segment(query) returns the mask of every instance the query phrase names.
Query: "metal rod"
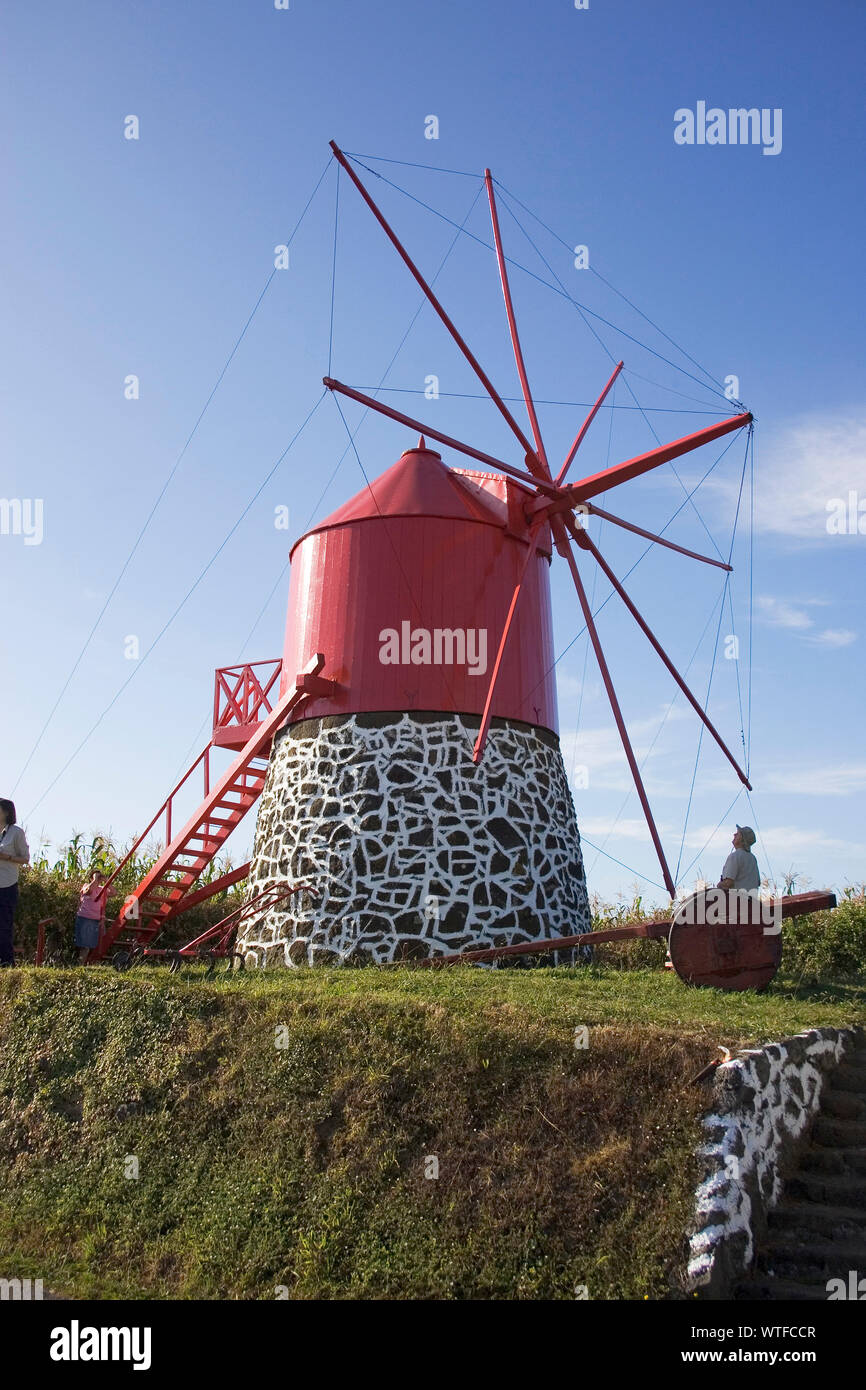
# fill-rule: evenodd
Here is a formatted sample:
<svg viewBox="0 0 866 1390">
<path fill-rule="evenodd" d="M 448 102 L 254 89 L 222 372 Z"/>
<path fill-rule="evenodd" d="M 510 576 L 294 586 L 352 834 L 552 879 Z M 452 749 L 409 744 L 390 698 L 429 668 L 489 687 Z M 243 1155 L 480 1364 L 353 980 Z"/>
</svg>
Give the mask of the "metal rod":
<svg viewBox="0 0 866 1390">
<path fill-rule="evenodd" d="M 578 544 L 589 550 L 643 632 L 648 639 L 679 687 L 735 770 L 742 783 L 751 791 L 751 783 L 696 698 L 679 673 L 620 582 L 597 548 L 585 532 L 579 532 L 570 518 L 565 518 L 565 524 Z"/>
<path fill-rule="evenodd" d="M 692 558 L 717 567 L 728 572 L 733 572 L 733 567 L 725 562 L 693 551 L 670 541 L 663 537 L 622 519 L 600 508 L 595 503 L 586 503 L 585 505 L 589 512 L 635 534 Z"/>
<path fill-rule="evenodd" d="M 607 469 L 582 480 L 569 489 L 575 503 L 580 502 L 649 471 L 673 459 L 693 450 L 751 422 L 753 417 L 749 412 L 728 419 Z"/>
<path fill-rule="evenodd" d="M 482 948 L 469 951 L 425 958 L 417 962 L 418 968 L 435 968 L 455 964 L 481 962 L 521 955 L 545 953 L 569 949 L 582 945 L 601 945 L 621 940 L 646 938 L 663 941 L 668 935 L 672 924 L 670 919 L 657 919 L 627 927 L 591 932 L 560 938 L 546 938 L 504 947 Z M 836 899 L 834 894 L 810 893 L 774 901 L 781 904 L 781 917 L 788 918 L 830 909 L 836 906 Z"/>
<path fill-rule="evenodd" d="M 383 415 L 435 439 L 441 443 L 541 490 L 549 496 L 558 498 L 560 494 L 553 483 L 512 466 L 471 446 L 462 443 L 454 438 L 332 378 L 326 376 L 322 381 L 326 388 L 348 397 Z"/>
<path fill-rule="evenodd" d="M 513 432 L 526 453 L 532 453 L 532 447 L 522 430 L 436 296 L 433 290 L 416 266 L 342 151 L 332 139 L 330 146 L 338 162 L 348 175 L 371 210 L 423 292 Z"/>
<path fill-rule="evenodd" d="M 588 430 L 624 365 L 623 361 L 619 361 L 601 394 L 591 410 L 575 439 L 558 475 L 555 481 L 560 486 Z"/>
<path fill-rule="evenodd" d="M 542 476 L 552 477 L 529 384 L 518 332 L 502 242 L 491 172 L 488 167 L 485 171 L 485 180 L 491 217 L 496 252 L 509 329 L 515 360 L 535 444 L 536 455 L 543 470 Z"/>
<path fill-rule="evenodd" d="M 516 586 L 513 592 L 496 656 L 482 716 L 482 720 L 473 751 L 473 763 L 478 764 L 483 753 L 492 716 L 492 705 L 494 693 L 508 636 L 515 613 L 522 586 L 530 563 L 536 553 L 539 532 L 543 523 L 539 520 L 531 528 L 527 550 Z"/>
<path fill-rule="evenodd" d="M 248 877 L 250 866 L 250 860 L 245 863 L 213 880 L 202 888 L 186 895 L 176 907 L 166 914 L 162 921 L 166 922 L 174 919 L 190 908 L 194 907 Z"/>
<path fill-rule="evenodd" d="M 669 869 L 619 704 L 586 593 L 582 582 L 563 521 L 557 516 L 552 523 L 557 540 L 562 542 L 560 550 L 569 565 L 583 614 L 622 743 L 662 872 L 665 885 L 671 897 L 675 898 L 675 885 Z"/>
<path fill-rule="evenodd" d="M 560 938 L 545 938 L 530 942 L 501 947 L 480 948 L 468 951 L 424 958 L 417 962 L 418 968 L 430 968 L 465 963 L 484 962 L 516 956 L 546 953 L 572 949 L 584 945 L 600 945 L 622 940 L 649 938 L 659 940 L 664 939 L 669 933 L 671 924 L 668 919 L 651 922 L 638 923 L 628 927 L 592 932 L 587 932 Z"/>
<path fill-rule="evenodd" d="M 124 857 L 106 881 L 105 888 L 109 887 L 132 857 L 167 808 L 169 803 L 175 794 L 184 784 L 196 769 L 209 750 L 211 743 L 209 742 L 203 751 L 190 767 L 154 815 L 145 828 L 134 841 Z"/>
<path fill-rule="evenodd" d="M 235 924 L 234 919 L 239 919 L 251 907 L 256 904 L 261 908 L 263 899 L 270 899 L 266 904 L 267 911 L 287 897 L 301 891 L 313 892 L 316 896 L 320 896 L 317 889 L 312 885 L 301 883 L 290 885 L 284 890 L 272 885 L 262 890 L 239 907 L 234 909 L 225 917 L 207 929 L 194 939 L 178 949 L 178 954 L 184 955 L 199 947 L 208 939 L 227 927 Z"/>
</svg>

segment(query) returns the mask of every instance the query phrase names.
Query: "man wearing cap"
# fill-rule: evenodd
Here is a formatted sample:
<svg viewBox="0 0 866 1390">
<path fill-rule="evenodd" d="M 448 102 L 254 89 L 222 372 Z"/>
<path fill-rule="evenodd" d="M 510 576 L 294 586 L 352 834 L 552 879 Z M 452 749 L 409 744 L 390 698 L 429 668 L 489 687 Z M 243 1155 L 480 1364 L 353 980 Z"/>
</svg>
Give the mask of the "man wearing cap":
<svg viewBox="0 0 866 1390">
<path fill-rule="evenodd" d="M 751 849 L 756 840 L 755 831 L 750 827 L 737 826 L 732 842 L 734 848 L 725 861 L 718 887 L 724 890 L 732 889 L 750 891 L 757 891 L 760 886 L 760 874 L 757 861 Z"/>
</svg>

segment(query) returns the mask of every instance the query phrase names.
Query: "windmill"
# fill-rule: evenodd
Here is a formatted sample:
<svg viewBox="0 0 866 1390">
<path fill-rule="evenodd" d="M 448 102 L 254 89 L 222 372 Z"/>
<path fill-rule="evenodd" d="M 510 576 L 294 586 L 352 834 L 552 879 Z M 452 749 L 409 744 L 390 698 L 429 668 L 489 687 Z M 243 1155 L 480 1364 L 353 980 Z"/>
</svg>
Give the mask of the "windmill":
<svg viewBox="0 0 866 1390">
<path fill-rule="evenodd" d="M 673 899 L 675 886 L 599 636 L 578 558 L 597 563 L 672 678 L 747 788 L 749 779 L 584 527 L 593 514 L 691 560 L 729 570 L 731 565 L 688 549 L 600 508 L 596 497 L 753 422 L 746 411 L 575 482 L 570 478 L 580 447 L 623 367 L 619 361 L 560 464 L 553 466 L 543 438 L 519 337 L 491 172 L 484 176 L 508 328 L 530 432 L 519 423 L 342 150 L 332 141 L 331 150 L 505 421 L 519 448 L 519 463 L 495 457 L 328 375 L 324 387 L 420 434 L 417 448 L 406 450 L 397 464 L 295 544 L 283 671 L 294 669 L 320 649 L 336 687 L 325 701 L 306 704 L 295 730 L 275 745 L 259 819 L 250 883 L 261 892 L 289 877 L 326 884 L 313 915 L 291 902 L 241 937 L 253 960 L 294 962 L 407 958 L 428 960 L 486 949 L 523 951 L 541 932 L 553 939 L 590 926 L 579 833 L 558 747 L 545 747 L 548 732 L 557 733 L 546 562 L 556 552 L 567 564 L 666 887 Z M 417 673 L 421 689 L 380 680 L 372 655 L 375 638 L 397 633 L 382 586 L 403 591 L 421 617 L 417 594 L 428 594 L 428 628 L 403 620 L 404 640 L 429 630 L 483 631 L 491 636 L 491 661 L 482 681 Z M 401 758 L 398 735 L 370 757 L 361 730 L 354 726 L 343 751 L 351 769 L 364 768 L 373 792 L 368 797 L 336 766 L 338 754 L 312 721 L 397 713 L 417 772 L 414 806 L 389 784 L 390 766 Z M 430 717 L 453 711 L 464 727 L 442 732 L 452 759 L 448 797 L 437 797 L 429 782 L 430 751 L 414 710 Z M 484 877 L 480 910 L 470 881 L 461 885 L 446 847 L 439 859 L 430 851 L 451 841 L 438 810 L 458 811 L 475 878 Z M 552 805 L 526 820 L 519 810 L 532 804 L 535 774 L 524 771 L 541 757 Z M 313 765 L 323 766 L 331 793 L 331 821 L 318 819 L 328 794 L 309 797 Z M 476 470 L 445 468 L 428 438 L 472 461 Z M 444 898 L 444 920 L 419 923 L 422 903 Z M 491 847 L 487 827 L 511 823 L 512 836 Z M 519 911 L 514 915 L 512 856 L 523 875 Z M 420 846 L 403 829 L 404 815 L 422 812 L 414 832 Z M 479 516 L 496 493 L 505 504 L 498 514 Z M 364 816 L 373 817 L 373 848 L 363 844 Z M 500 792 L 503 775 L 513 791 L 505 817 Z M 524 725 L 522 750 L 503 746 Z M 344 817 L 357 806 L 361 812 L 347 837 Z M 550 824 L 556 822 L 564 840 L 550 844 Z M 533 893 L 530 858 L 541 888 Z M 344 851 L 331 853 L 331 833 Z M 498 529 L 493 542 L 483 522 Z M 304 753 L 304 729 L 313 739 Z M 403 651 L 404 671 L 414 658 Z"/>
<path fill-rule="evenodd" d="M 600 507 L 594 499 L 728 434 L 752 427 L 752 414 L 743 412 L 575 481 L 577 453 L 624 366 L 617 364 L 558 467 L 544 441 L 520 343 L 492 176 L 484 176 L 509 334 L 530 432 L 520 425 L 343 152 L 332 142 L 332 151 L 502 416 L 519 447 L 519 462 L 503 461 L 328 375 L 324 387 L 420 434 L 417 445 L 293 545 L 286 637 L 282 659 L 217 671 L 213 738 L 181 783 L 202 767 L 205 799 L 180 831 L 172 836 L 173 791 L 144 833 L 166 815 L 166 847 L 100 949 L 105 953 L 131 921 L 137 942 L 152 940 L 167 921 L 220 887 L 249 876 L 248 902 L 267 905 L 238 923 L 238 950 L 248 963 L 285 965 L 491 958 L 576 943 L 589 929 L 590 917 L 579 831 L 558 738 L 548 569 L 555 553 L 568 568 L 664 882 L 672 900 L 676 889 L 587 595 L 584 566 L 595 563 L 746 789 L 751 782 L 584 526 L 592 515 L 692 561 L 730 571 L 730 564 L 686 548 Z M 255 802 L 259 807 L 253 861 L 202 889 L 195 882 Z M 779 957 L 758 940 L 746 969 L 734 936 L 736 988 L 773 974 Z M 703 941 L 700 969 L 707 978 L 724 977 L 732 948 L 726 936 L 719 950 Z M 215 745 L 237 751 L 231 767 L 211 787 L 208 755 Z M 447 467 L 427 438 L 472 461 L 473 468 Z M 665 921 L 643 934 L 664 935 L 671 923 Z"/>
<path fill-rule="evenodd" d="M 485 170 L 485 182 L 509 333 L 532 437 L 530 441 L 425 279 L 397 237 L 344 153 L 331 141 L 333 153 L 376 218 L 512 432 L 524 455 L 524 468 L 516 467 L 454 438 L 330 377 L 323 380 L 326 387 L 402 424 L 421 431 L 458 452 L 531 486 L 534 494 L 524 509 L 531 526 L 524 567 L 514 589 L 499 641 L 473 755 L 476 762 L 481 759 L 487 739 L 496 686 L 526 574 L 546 525 L 551 529 L 556 550 L 568 566 L 652 843 L 659 861 L 665 886 L 673 899 L 676 889 L 652 812 L 575 555 L 575 546 L 596 562 L 745 787 L 752 789 L 745 773 L 585 529 L 584 519 L 592 514 L 694 560 L 730 571 L 730 564 L 687 549 L 604 510 L 591 500 L 731 432 L 752 426 L 752 415 L 747 412 L 731 416 L 703 429 L 572 483 L 567 480 L 583 441 L 624 365 L 620 360 L 577 433 L 567 454 L 554 476 L 543 439 L 519 338 L 491 171 Z"/>
</svg>

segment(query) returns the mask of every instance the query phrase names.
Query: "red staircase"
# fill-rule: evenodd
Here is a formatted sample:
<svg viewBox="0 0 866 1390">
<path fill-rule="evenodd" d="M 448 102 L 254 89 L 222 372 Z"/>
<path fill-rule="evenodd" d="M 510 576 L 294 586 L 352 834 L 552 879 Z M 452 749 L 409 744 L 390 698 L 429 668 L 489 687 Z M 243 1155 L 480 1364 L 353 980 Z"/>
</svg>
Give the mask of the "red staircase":
<svg viewBox="0 0 866 1390">
<path fill-rule="evenodd" d="M 115 944 L 147 944 L 160 932 L 167 919 L 246 876 L 247 864 L 193 892 L 195 883 L 260 796 L 265 780 L 273 735 L 296 707 L 311 696 L 332 694 L 335 684 L 319 677 L 325 658 L 319 653 L 273 707 L 267 698 L 279 675 L 279 667 L 263 685 L 249 668 L 228 668 L 218 672 L 213 738 L 170 794 L 111 877 L 110 885 L 162 816 L 166 818 L 166 846 L 149 872 L 126 899 L 118 920 L 106 930 L 98 948 L 91 953 L 91 959 L 102 959 Z M 173 800 L 201 765 L 204 779 L 204 800 L 174 839 L 171 834 Z M 210 784 L 210 751 L 214 744 L 237 746 L 237 735 L 247 736 L 236 758 L 211 789 Z M 228 674 L 237 679 L 228 713 L 221 707 L 219 695 Z M 238 689 L 244 690 L 245 699 L 238 701 Z"/>
</svg>

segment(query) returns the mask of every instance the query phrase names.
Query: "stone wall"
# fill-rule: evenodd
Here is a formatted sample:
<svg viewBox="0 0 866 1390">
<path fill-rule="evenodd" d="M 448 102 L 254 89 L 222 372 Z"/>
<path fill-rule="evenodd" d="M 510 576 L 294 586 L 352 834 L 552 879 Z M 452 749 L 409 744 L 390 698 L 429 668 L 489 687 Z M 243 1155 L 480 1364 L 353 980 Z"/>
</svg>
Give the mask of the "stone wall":
<svg viewBox="0 0 866 1390">
<path fill-rule="evenodd" d="M 245 928 L 238 942 L 250 965 L 383 962 L 521 942 L 589 929 L 590 917 L 577 824 L 558 739 L 546 730 L 510 721 L 493 722 L 481 764 L 474 765 L 471 754 L 479 721 L 435 713 L 337 716 L 298 722 L 277 735 L 258 815 L 250 889 L 253 894 L 269 884 L 304 881 L 318 888 L 321 899 L 302 893 Z"/>
<path fill-rule="evenodd" d="M 797 1152 L 819 1108 L 826 1075 L 857 1043 L 856 1029 L 820 1028 L 758 1049 L 748 1050 L 716 1069 L 711 1112 L 703 1120 L 708 1142 L 698 1152 L 706 1161 L 706 1174 L 696 1193 L 695 1230 L 690 1239 L 689 1288 L 709 1298 L 727 1298 L 733 1284 L 751 1265 L 756 1244 L 766 1233 L 766 1214 L 778 1203 L 785 1180 L 795 1168 Z"/>
</svg>

